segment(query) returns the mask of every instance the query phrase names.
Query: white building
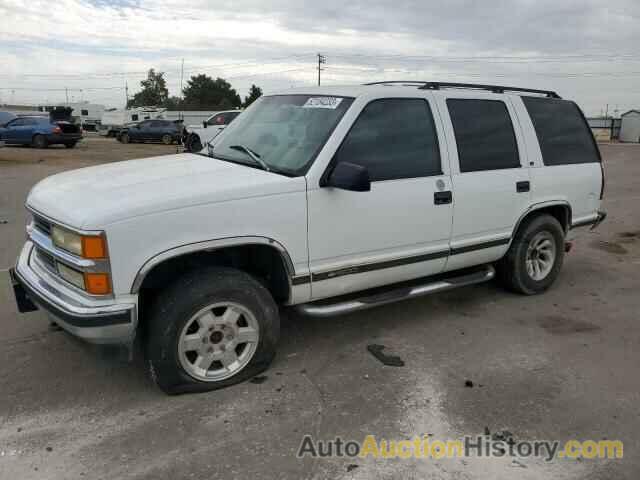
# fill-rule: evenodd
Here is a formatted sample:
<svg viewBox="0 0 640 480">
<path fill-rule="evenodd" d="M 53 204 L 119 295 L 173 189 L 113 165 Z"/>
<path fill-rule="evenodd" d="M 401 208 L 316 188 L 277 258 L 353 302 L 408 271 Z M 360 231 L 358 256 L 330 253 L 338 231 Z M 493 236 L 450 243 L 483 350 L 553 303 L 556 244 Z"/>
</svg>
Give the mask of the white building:
<svg viewBox="0 0 640 480">
<path fill-rule="evenodd" d="M 622 119 L 619 140 L 622 142 L 631 142 L 640 143 L 640 110 L 631 110 L 621 115 Z"/>
</svg>

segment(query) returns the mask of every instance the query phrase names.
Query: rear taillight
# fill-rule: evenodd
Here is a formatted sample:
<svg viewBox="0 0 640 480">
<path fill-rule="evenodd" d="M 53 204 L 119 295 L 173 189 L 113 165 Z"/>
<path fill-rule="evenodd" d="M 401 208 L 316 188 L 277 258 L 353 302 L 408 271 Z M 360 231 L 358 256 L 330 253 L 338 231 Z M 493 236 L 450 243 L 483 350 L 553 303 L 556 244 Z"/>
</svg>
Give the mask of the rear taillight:
<svg viewBox="0 0 640 480">
<path fill-rule="evenodd" d="M 62 128 L 61 130 L 60 126 L 55 126 L 53 129 L 53 133 L 56 134 L 62 133 Z"/>
</svg>

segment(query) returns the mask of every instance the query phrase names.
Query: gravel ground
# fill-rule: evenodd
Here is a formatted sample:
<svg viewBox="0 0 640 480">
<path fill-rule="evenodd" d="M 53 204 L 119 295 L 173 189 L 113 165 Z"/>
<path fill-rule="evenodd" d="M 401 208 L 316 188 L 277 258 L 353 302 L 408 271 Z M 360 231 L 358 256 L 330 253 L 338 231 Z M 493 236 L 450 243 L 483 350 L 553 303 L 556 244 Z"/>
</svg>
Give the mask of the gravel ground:
<svg viewBox="0 0 640 480">
<path fill-rule="evenodd" d="M 314 319 L 285 311 L 279 355 L 262 383 L 246 383 L 212 393 L 174 397 L 164 396 L 148 381 L 139 356 L 130 365 L 112 352 L 85 345 L 64 333 L 50 330 L 43 313 L 17 315 L 6 273 L 0 271 L 0 479 L 148 478 L 153 479 L 202 478 L 315 478 L 319 479 L 422 478 L 490 479 L 514 478 L 635 479 L 640 473 L 640 323 L 640 145 L 602 145 L 607 175 L 605 208 L 610 215 L 596 232 L 582 231 L 555 287 L 542 296 L 524 297 L 507 293 L 491 282 L 332 319 Z M 305 433 L 326 441 L 337 436 L 361 441 L 367 434 L 399 440 L 431 434 L 431 438 L 444 439 L 483 434 L 487 428 L 490 432 L 510 431 L 515 439 L 621 439 L 626 453 L 622 460 L 465 459 L 378 460 L 355 458 L 297 459 L 295 455 Z M 0 148 L 0 270 L 12 264 L 24 239 L 24 201 L 30 187 L 41 178 L 63 170 L 108 161 L 170 153 L 176 148 L 157 145 L 121 145 L 110 139 L 88 138 L 76 150 Z M 385 367 L 366 350 L 374 342 L 405 361 L 404 367 Z"/>
</svg>

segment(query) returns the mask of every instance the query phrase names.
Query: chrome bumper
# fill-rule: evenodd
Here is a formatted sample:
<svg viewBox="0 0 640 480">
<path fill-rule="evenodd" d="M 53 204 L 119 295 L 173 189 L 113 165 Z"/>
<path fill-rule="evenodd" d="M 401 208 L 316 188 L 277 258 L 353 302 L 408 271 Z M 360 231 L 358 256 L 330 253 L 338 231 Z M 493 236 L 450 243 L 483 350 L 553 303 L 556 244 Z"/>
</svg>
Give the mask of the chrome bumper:
<svg viewBox="0 0 640 480">
<path fill-rule="evenodd" d="M 123 302 L 112 300 L 96 299 L 83 296 L 74 291 L 35 263 L 31 258 L 34 247 L 32 241 L 27 241 L 19 257 L 15 268 L 10 271 L 11 278 L 19 311 L 25 312 L 34 310 L 35 305 L 48 313 L 57 324 L 70 333 L 91 343 L 106 344 L 129 344 L 134 340 L 137 323 L 136 298 L 132 297 Z"/>
</svg>

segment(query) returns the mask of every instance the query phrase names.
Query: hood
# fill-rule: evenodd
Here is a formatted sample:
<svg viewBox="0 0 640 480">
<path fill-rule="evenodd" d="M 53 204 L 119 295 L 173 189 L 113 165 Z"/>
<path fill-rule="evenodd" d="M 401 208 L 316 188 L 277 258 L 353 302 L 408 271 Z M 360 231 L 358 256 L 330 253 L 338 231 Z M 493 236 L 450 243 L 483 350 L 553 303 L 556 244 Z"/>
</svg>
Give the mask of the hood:
<svg viewBox="0 0 640 480">
<path fill-rule="evenodd" d="M 27 200 L 27 205 L 51 218 L 73 227 L 85 229 L 101 229 L 111 223 L 137 216 L 184 208 L 190 206 L 299 191 L 304 191 L 306 184 L 303 177 L 293 178 L 200 155 L 186 153 L 112 163 L 70 171 L 48 177 L 32 188 Z"/>
</svg>

